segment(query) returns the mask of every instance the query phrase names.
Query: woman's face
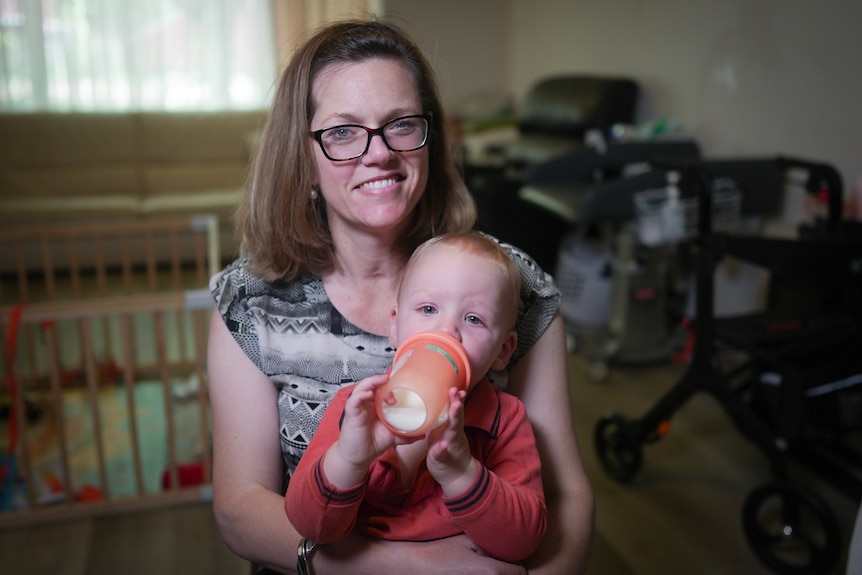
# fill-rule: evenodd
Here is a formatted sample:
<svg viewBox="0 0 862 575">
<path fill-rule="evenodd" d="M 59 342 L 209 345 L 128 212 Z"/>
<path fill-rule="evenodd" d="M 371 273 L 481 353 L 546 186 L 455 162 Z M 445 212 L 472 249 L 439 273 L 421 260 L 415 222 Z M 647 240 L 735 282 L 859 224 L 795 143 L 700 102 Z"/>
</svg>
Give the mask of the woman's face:
<svg viewBox="0 0 862 575">
<path fill-rule="evenodd" d="M 380 136 L 374 136 L 366 153 L 359 158 L 338 162 L 327 159 L 317 143 L 312 140 L 321 194 L 326 202 L 329 225 L 334 237 L 352 230 L 401 233 L 425 189 L 428 177 L 428 146 L 409 152 L 390 151 Z M 413 77 L 405 66 L 395 60 L 378 58 L 355 63 L 331 65 L 323 70 L 315 80 L 312 91 L 316 111 L 311 121 L 311 131 L 347 124 L 356 124 L 371 128 L 377 128 L 396 118 L 424 113 Z"/>
</svg>

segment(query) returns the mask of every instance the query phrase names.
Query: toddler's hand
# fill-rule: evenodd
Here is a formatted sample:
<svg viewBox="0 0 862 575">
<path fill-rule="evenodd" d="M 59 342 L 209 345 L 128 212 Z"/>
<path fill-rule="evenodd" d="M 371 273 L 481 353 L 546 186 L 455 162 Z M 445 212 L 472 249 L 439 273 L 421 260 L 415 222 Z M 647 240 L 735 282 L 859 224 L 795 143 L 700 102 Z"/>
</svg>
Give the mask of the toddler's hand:
<svg viewBox="0 0 862 575">
<path fill-rule="evenodd" d="M 466 392 L 453 387 L 449 391 L 450 404 L 447 423 L 429 433 L 429 447 L 426 463 L 429 472 L 440 485 L 447 497 L 453 497 L 465 492 L 472 485 L 478 470 L 478 463 L 472 456 L 464 429 L 464 403 Z"/>
<path fill-rule="evenodd" d="M 354 465 L 367 466 L 375 458 L 395 443 L 395 437 L 377 418 L 374 401 L 376 389 L 388 381 L 388 375 L 382 374 L 369 377 L 357 383 L 345 404 L 339 439 L 334 445 L 339 456 L 346 462 Z"/>
</svg>

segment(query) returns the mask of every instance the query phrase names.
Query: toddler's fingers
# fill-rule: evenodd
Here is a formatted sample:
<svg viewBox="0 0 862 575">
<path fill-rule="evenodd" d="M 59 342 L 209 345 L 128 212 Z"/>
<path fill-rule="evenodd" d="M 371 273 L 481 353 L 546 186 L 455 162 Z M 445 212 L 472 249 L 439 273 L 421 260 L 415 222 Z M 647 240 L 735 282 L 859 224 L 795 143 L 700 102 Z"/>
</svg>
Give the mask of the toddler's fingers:
<svg viewBox="0 0 862 575">
<path fill-rule="evenodd" d="M 371 389 L 375 389 L 379 387 L 387 382 L 389 378 L 388 374 L 377 374 L 363 379 L 356 384 L 355 389 L 360 390 Z"/>
</svg>

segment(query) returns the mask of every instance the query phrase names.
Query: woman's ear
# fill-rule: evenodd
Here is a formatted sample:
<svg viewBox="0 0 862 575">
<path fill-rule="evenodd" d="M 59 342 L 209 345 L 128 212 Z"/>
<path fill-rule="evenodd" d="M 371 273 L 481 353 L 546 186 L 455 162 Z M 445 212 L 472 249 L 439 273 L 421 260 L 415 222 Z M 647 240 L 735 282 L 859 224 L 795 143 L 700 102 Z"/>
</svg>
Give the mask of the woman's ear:
<svg viewBox="0 0 862 575">
<path fill-rule="evenodd" d="M 515 330 L 508 332 L 501 346 L 501 348 L 497 356 L 491 364 L 490 369 L 499 371 L 505 369 L 509 361 L 517 346 L 517 335 Z"/>
<path fill-rule="evenodd" d="M 397 305 L 392 307 L 391 314 L 390 330 L 389 337 L 390 343 L 393 347 L 397 347 Z"/>
</svg>

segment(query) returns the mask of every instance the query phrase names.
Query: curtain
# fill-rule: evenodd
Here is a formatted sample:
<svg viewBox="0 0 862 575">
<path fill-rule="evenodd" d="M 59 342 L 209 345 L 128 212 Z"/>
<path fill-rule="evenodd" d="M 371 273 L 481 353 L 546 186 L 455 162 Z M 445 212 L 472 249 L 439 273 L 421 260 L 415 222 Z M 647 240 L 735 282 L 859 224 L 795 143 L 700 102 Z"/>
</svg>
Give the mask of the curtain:
<svg viewBox="0 0 862 575">
<path fill-rule="evenodd" d="M 269 102 L 274 81 L 295 43 L 309 30 L 326 21 L 351 16 L 371 15 L 383 0 L 0 0 L 0 111 L 132 111 L 136 110 L 197 111 L 265 108 Z"/>
<path fill-rule="evenodd" d="M 308 35 L 327 22 L 350 18 L 363 19 L 384 15 L 384 0 L 272 0 L 276 27 L 276 41 L 279 49 L 278 58 L 280 66 L 284 66 L 295 49 Z"/>
<path fill-rule="evenodd" d="M 383 0 L 0 0 L 0 112 L 39 111 L 132 111 L 137 110 L 198 111 L 267 108 L 277 75 L 299 41 L 324 22 L 349 17 L 367 17 L 382 13 Z"/>
</svg>

